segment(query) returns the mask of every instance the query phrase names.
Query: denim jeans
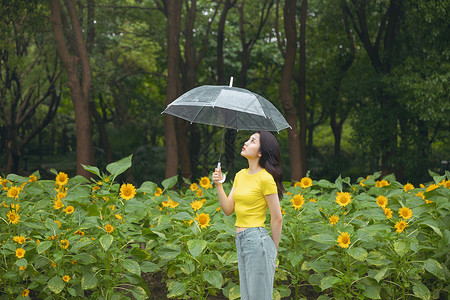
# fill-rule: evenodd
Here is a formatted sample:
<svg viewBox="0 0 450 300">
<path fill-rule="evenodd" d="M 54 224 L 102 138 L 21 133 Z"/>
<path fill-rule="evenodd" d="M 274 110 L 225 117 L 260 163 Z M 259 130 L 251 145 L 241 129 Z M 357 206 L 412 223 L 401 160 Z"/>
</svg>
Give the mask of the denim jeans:
<svg viewBox="0 0 450 300">
<path fill-rule="evenodd" d="M 277 250 L 274 242 L 264 227 L 249 228 L 236 234 L 236 240 L 241 297 L 242 300 L 261 300 L 272 299 L 274 278 L 275 272 Z"/>
</svg>

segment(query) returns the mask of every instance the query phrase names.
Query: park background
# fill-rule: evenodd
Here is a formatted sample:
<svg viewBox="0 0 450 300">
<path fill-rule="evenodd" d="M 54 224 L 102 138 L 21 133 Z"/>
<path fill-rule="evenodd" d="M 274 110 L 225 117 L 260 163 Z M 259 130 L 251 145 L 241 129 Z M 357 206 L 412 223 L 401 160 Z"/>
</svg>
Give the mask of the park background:
<svg viewBox="0 0 450 300">
<path fill-rule="evenodd" d="M 450 176 L 447 163 L 450 151 L 449 91 L 449 1 L 363 0 L 270 0 L 248 1 L 243 0 L 51 1 L 2 1 L 0 17 L 0 193 L 0 298 L 36 298 L 160 299 L 165 297 L 191 299 L 239 299 L 239 291 L 234 240 L 234 216 L 227 217 L 221 212 L 209 176 L 219 157 L 222 128 L 192 124 L 161 113 L 166 105 L 191 88 L 203 85 L 227 85 L 234 76 L 234 86 L 248 89 L 269 99 L 284 115 L 293 128 L 275 134 L 281 146 L 286 192 L 281 201 L 284 223 L 275 282 L 274 299 L 445 299 L 448 295 Z M 251 132 L 227 130 L 222 166 L 232 176 L 247 163 L 237 153 Z M 225 190 L 231 189 L 232 180 L 225 183 Z"/>
</svg>

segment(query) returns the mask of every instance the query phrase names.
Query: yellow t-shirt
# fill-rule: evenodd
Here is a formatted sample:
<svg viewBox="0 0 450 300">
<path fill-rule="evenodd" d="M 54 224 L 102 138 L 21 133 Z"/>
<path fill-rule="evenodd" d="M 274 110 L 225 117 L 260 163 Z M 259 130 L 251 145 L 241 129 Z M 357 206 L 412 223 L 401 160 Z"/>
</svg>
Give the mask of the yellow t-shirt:
<svg viewBox="0 0 450 300">
<path fill-rule="evenodd" d="M 277 187 L 273 176 L 264 169 L 254 174 L 248 174 L 248 169 L 243 169 L 236 174 L 233 186 L 235 189 L 233 195 L 235 205 L 236 221 L 235 226 L 242 227 L 265 227 L 264 223 L 266 219 L 267 203 L 265 197 L 266 195 L 277 194 Z"/>
</svg>

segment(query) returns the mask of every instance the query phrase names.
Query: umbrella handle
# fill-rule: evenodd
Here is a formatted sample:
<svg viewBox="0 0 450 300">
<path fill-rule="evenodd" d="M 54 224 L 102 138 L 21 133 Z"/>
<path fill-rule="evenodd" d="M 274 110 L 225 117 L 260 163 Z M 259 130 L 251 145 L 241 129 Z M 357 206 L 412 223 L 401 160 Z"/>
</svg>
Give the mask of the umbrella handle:
<svg viewBox="0 0 450 300">
<path fill-rule="evenodd" d="M 222 180 L 217 182 L 221 183 L 225 182 L 226 178 L 226 174 L 222 174 Z M 221 167 L 221 162 L 219 161 L 217 165 L 217 169 L 219 169 L 220 171 Z"/>
</svg>

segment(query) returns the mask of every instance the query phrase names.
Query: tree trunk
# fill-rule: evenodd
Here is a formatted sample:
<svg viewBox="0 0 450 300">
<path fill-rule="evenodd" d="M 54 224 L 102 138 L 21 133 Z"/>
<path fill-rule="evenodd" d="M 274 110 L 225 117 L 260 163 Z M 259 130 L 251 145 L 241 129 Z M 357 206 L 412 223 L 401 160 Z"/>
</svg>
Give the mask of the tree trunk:
<svg viewBox="0 0 450 300">
<path fill-rule="evenodd" d="M 71 55 L 65 40 L 61 14 L 61 5 L 59 0 L 51 0 L 51 21 L 53 29 L 56 46 L 61 60 L 67 72 L 68 80 L 68 84 L 71 91 L 71 99 L 74 107 L 76 127 L 76 158 L 77 156 L 76 174 L 89 178 L 91 174 L 83 169 L 82 164 L 89 165 L 94 165 L 94 154 L 92 136 L 92 125 L 89 106 L 89 91 L 91 83 L 91 74 L 89 58 L 85 44 L 83 39 L 81 25 L 78 19 L 75 3 L 71 1 L 66 1 L 66 6 L 71 19 L 72 31 L 68 38 L 73 43 L 69 43 L 75 47 L 73 50 L 76 55 Z M 81 62 L 81 74 L 78 67 Z"/>
<path fill-rule="evenodd" d="M 174 101 L 178 95 L 177 92 L 177 83 L 179 80 L 179 70 L 178 66 L 179 58 L 179 39 L 181 27 L 181 15 L 182 1 L 176 0 L 167 0 L 167 8 L 168 56 L 168 72 L 167 81 L 166 104 L 167 105 Z M 165 177 L 168 178 L 177 175 L 178 169 L 178 160 L 177 141 L 175 124 L 175 120 L 173 116 L 165 114 L 164 130 L 165 134 L 166 160 L 166 172 Z"/>
<path fill-rule="evenodd" d="M 296 51 L 296 23 L 295 19 L 296 15 L 296 0 L 286 0 L 284 8 L 284 26 L 286 38 L 286 45 L 285 58 L 279 90 L 280 97 L 282 102 L 287 121 L 292 128 L 293 129 L 288 129 L 289 155 L 291 170 L 291 180 L 296 181 L 300 180 L 302 175 L 301 171 L 302 169 L 300 151 L 300 138 L 298 133 L 297 120 L 297 114 L 293 99 L 290 90 L 290 84 L 292 80 L 294 70 Z"/>
</svg>

